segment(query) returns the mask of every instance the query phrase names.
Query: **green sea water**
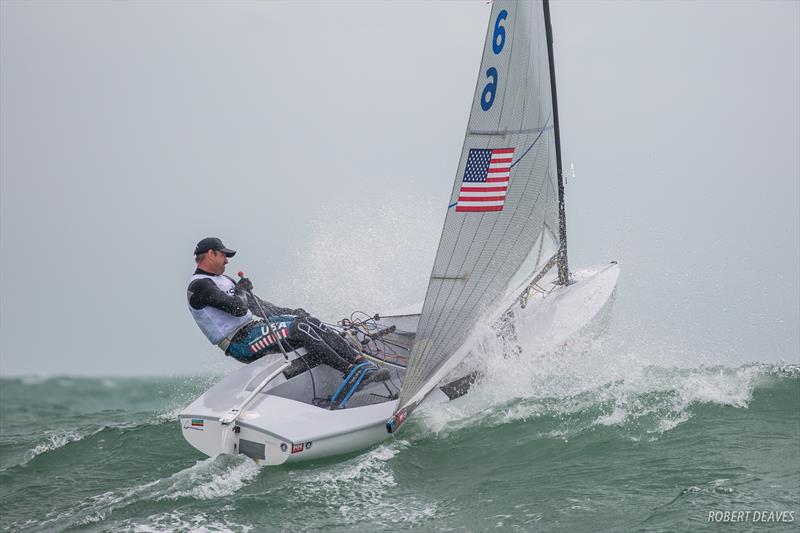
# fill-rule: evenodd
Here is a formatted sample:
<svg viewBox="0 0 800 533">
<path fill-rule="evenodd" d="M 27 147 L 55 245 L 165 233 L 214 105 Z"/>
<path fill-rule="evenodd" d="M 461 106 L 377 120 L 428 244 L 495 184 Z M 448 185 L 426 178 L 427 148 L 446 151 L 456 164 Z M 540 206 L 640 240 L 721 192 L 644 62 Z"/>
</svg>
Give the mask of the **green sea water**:
<svg viewBox="0 0 800 533">
<path fill-rule="evenodd" d="M 566 369 L 539 361 L 510 374 L 489 372 L 476 391 L 461 400 L 416 414 L 395 438 L 358 454 L 290 466 L 260 468 L 244 456 L 209 459 L 184 442 L 176 418 L 177 411 L 210 386 L 219 377 L 121 378 L 10 378 L 0 380 L 0 531 L 426 531 L 798 531 L 800 522 L 800 366 L 794 364 L 678 369 L 646 365 Z M 709 523 L 709 513 L 750 512 L 746 522 Z"/>
</svg>

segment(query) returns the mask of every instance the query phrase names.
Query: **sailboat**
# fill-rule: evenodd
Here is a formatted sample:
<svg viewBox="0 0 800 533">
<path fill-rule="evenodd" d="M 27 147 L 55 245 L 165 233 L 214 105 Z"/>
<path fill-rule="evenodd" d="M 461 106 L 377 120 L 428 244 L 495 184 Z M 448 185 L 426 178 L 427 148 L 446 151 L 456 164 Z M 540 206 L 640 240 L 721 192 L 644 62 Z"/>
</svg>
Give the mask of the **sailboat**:
<svg viewBox="0 0 800 533">
<path fill-rule="evenodd" d="M 523 355 L 560 349 L 591 326 L 611 304 L 620 269 L 615 262 L 571 271 L 568 264 L 564 192 L 549 5 L 547 0 L 521 1 L 497 0 L 492 5 L 479 74 L 469 120 L 449 202 L 442 204 L 447 213 L 422 308 L 381 316 L 353 318 L 340 322 L 340 331 L 370 359 L 389 371 L 390 379 L 361 387 L 346 387 L 339 372 L 319 365 L 287 380 L 283 372 L 292 361 L 306 354 L 303 348 L 279 350 L 234 371 L 186 407 L 179 415 L 182 432 L 188 443 L 209 456 L 225 453 L 246 455 L 268 466 L 359 451 L 391 437 L 417 409 L 458 399 L 481 377 L 466 364 L 490 324 L 502 329 L 520 346 Z"/>
</svg>

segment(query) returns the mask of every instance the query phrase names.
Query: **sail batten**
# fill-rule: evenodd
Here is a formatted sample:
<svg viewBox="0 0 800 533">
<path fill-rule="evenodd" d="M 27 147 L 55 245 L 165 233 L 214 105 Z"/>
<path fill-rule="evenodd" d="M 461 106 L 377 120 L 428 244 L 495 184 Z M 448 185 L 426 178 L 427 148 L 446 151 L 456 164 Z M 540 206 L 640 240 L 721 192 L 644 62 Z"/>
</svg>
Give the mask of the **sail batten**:
<svg viewBox="0 0 800 533">
<path fill-rule="evenodd" d="M 523 129 L 513 130 L 497 130 L 493 131 L 483 130 L 472 130 L 468 131 L 468 135 L 486 135 L 503 136 L 507 135 L 520 134 L 539 133 L 544 130 L 552 129 L 553 125 L 542 128 Z"/>
<path fill-rule="evenodd" d="M 561 247 L 558 233 L 552 230 L 559 227 L 558 176 L 550 61 L 543 1 L 521 2 L 499 0 L 493 3 L 476 90 L 444 225 L 399 403 L 401 410 L 419 401 L 467 351 L 470 336 L 480 321 L 499 317 L 526 286 L 525 282 L 541 271 Z"/>
</svg>

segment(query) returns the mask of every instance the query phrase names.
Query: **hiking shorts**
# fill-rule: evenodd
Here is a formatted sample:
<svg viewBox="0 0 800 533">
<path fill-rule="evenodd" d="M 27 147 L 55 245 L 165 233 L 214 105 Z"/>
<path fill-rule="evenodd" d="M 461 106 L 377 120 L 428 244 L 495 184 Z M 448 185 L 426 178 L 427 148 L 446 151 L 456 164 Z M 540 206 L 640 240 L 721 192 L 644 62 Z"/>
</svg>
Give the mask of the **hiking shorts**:
<svg viewBox="0 0 800 533">
<path fill-rule="evenodd" d="M 258 321 L 247 325 L 235 335 L 226 351 L 226 354 L 242 362 L 248 363 L 258 359 L 277 346 L 277 342 L 290 336 L 293 331 L 292 327 L 296 318 L 292 315 L 276 315 L 271 317 L 271 321 Z"/>
</svg>

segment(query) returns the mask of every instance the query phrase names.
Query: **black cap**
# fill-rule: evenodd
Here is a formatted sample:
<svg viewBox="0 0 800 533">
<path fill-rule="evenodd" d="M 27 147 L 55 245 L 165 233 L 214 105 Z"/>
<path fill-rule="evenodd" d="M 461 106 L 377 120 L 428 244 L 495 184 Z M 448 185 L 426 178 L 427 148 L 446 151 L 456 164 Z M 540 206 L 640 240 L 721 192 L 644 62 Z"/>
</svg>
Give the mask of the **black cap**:
<svg viewBox="0 0 800 533">
<path fill-rule="evenodd" d="M 235 255 L 236 251 L 226 248 L 220 239 L 215 237 L 208 237 L 199 241 L 196 246 L 194 253 L 195 256 L 212 250 L 223 252 L 227 257 L 231 257 Z"/>
</svg>

